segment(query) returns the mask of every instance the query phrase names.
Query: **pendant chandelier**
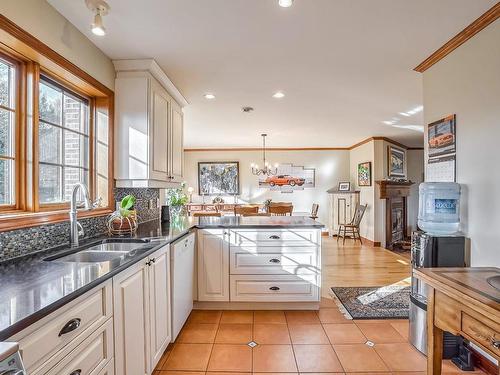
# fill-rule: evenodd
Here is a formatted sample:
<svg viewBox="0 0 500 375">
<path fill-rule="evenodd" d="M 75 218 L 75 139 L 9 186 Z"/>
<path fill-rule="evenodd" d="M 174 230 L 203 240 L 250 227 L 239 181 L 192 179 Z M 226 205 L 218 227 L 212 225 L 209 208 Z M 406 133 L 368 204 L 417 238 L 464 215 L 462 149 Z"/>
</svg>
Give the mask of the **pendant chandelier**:
<svg viewBox="0 0 500 375">
<path fill-rule="evenodd" d="M 278 164 L 276 163 L 273 168 L 270 163 L 266 161 L 266 145 L 265 141 L 266 141 L 267 134 L 261 134 L 261 135 L 263 139 L 263 163 L 264 167 L 263 168 L 259 168 L 258 164 L 252 163 L 251 164 L 251 168 L 252 174 L 259 176 L 260 175 L 268 175 L 266 176 L 276 175 L 277 173 Z"/>
</svg>

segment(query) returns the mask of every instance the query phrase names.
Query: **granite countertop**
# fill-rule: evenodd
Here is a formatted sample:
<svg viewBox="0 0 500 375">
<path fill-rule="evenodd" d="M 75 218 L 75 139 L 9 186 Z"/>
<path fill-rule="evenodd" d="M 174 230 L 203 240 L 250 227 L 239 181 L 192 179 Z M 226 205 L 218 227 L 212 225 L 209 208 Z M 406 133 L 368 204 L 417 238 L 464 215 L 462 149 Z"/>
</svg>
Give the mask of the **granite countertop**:
<svg viewBox="0 0 500 375">
<path fill-rule="evenodd" d="M 151 241 L 140 245 L 134 254 L 116 262 L 88 263 L 45 261 L 45 258 L 68 252 L 68 246 L 50 249 L 0 263 L 0 342 L 8 338 L 122 271 L 131 265 L 150 255 L 164 245 L 174 242 L 194 228 L 206 229 L 217 228 L 322 228 L 323 225 L 311 219 L 303 217 L 212 217 L 186 218 L 175 223 L 162 223 L 156 220 L 140 224 L 134 239 L 150 239 Z M 89 245 L 111 237 L 103 236 L 85 241 L 81 245 Z"/>
</svg>

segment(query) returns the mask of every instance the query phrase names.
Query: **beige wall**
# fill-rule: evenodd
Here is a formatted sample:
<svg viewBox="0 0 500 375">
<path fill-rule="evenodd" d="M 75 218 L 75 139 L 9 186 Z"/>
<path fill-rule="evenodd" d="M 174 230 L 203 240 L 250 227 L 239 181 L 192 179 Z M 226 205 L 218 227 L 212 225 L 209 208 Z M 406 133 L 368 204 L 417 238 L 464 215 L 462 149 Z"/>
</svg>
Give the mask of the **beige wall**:
<svg viewBox="0 0 500 375">
<path fill-rule="evenodd" d="M 110 89 L 114 89 L 114 79 L 115 75 L 113 65 L 110 59 L 58 12 L 44 0 L 0 0 L 0 13 L 37 38 L 70 61 L 85 71 Z M 89 22 L 91 21 L 90 12 L 89 14 Z"/>
<path fill-rule="evenodd" d="M 500 139 L 500 20 L 497 20 L 424 73 L 423 77 L 424 109 L 424 119 L 427 124 L 451 114 L 457 114 L 457 182 L 462 185 L 461 215 L 462 229 L 471 242 L 471 266 L 500 266 L 500 252 L 497 247 L 500 242 L 500 200 L 497 194 L 500 184 L 500 175 L 499 171 L 500 159 L 499 145 Z"/>
<path fill-rule="evenodd" d="M 238 161 L 240 165 L 240 178 L 241 194 L 238 202 L 260 203 L 269 198 L 275 201 L 286 201 L 293 202 L 295 211 L 304 212 L 310 212 L 313 203 L 319 203 L 319 221 L 326 225 L 328 221 L 328 197 L 327 190 L 337 185 L 341 181 L 349 181 L 349 151 L 337 150 L 329 151 L 269 151 L 267 157 L 270 162 L 283 164 L 287 163 L 316 169 L 316 188 L 308 188 L 290 193 L 273 192 L 268 189 L 258 187 L 258 178 L 251 173 L 249 165 L 253 162 L 262 164 L 262 151 L 218 151 L 184 152 L 186 177 L 187 185 L 194 187 L 196 194 L 198 191 L 198 161 Z M 192 201 L 201 202 L 201 198 L 195 194 Z M 225 202 L 234 203 L 233 197 L 226 197 Z"/>
</svg>

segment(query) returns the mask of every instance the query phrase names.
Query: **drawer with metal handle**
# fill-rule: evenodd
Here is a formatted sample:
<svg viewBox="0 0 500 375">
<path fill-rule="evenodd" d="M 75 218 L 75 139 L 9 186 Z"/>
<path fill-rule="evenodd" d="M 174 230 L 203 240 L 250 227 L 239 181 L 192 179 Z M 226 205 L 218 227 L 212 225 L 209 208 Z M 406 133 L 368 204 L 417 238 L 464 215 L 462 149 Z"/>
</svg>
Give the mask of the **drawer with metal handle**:
<svg viewBox="0 0 500 375">
<path fill-rule="evenodd" d="M 315 246 L 319 244 L 321 240 L 320 235 L 320 230 L 311 230 L 297 229 L 289 228 L 291 229 L 255 230 L 230 230 L 231 235 L 230 237 L 231 245 L 240 246 L 244 245 L 247 246 L 277 246 L 284 244 L 291 246 Z"/>
<path fill-rule="evenodd" d="M 318 267 L 318 254 L 315 249 L 305 252 L 267 253 L 247 251 L 241 248 L 231 249 L 230 258 L 230 274 L 282 274 L 286 275 L 295 274 L 318 274 L 320 271 Z"/>
<path fill-rule="evenodd" d="M 231 301 L 250 302 L 310 302 L 319 300 L 319 277 L 315 275 L 302 275 L 298 276 L 292 275 L 230 275 L 230 285 Z"/>
<path fill-rule="evenodd" d="M 484 324 L 485 319 L 483 317 L 481 322 L 465 313 L 462 312 L 462 327 L 461 329 L 464 334 L 480 344 L 495 355 L 500 357 L 500 331 L 499 333 L 500 323 L 491 322 L 491 326 Z"/>
</svg>

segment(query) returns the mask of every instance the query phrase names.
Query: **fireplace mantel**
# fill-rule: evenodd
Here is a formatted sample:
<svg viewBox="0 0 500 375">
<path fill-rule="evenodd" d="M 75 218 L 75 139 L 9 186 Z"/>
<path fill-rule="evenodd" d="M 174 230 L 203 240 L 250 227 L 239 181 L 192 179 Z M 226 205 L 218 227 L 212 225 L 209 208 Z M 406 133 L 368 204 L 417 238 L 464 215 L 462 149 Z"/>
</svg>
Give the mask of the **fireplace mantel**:
<svg viewBox="0 0 500 375">
<path fill-rule="evenodd" d="M 380 196 L 381 199 L 388 199 L 400 197 L 408 197 L 410 194 L 410 188 L 414 183 L 410 181 L 405 182 L 401 182 L 386 180 L 380 180 L 375 182 L 379 186 Z"/>
</svg>

